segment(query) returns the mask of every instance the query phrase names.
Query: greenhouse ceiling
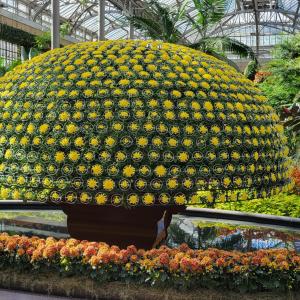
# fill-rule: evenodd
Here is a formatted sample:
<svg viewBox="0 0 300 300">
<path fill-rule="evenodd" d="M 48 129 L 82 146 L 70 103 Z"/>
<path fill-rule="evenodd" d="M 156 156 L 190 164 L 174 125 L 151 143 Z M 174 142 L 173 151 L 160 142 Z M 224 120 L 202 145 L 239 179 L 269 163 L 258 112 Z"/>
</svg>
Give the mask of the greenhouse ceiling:
<svg viewBox="0 0 300 300">
<path fill-rule="evenodd" d="M 299 19 L 300 0 L 227 0 L 226 7 L 226 13 L 222 21 L 218 24 L 210 28 L 210 35 L 228 35 L 250 46 L 262 57 L 268 56 L 270 48 L 285 36 L 300 31 L 300 17 Z M 61 25 L 67 30 L 68 34 L 79 41 L 90 40 L 96 40 L 98 36 L 99 20 L 98 14 L 99 10 L 99 1 L 77 0 L 62 0 L 60 4 Z M 130 15 L 134 14 L 148 17 L 151 10 L 151 6 L 148 1 L 138 0 L 105 0 L 105 39 L 111 39 L 146 38 L 143 33 L 132 29 L 126 19 L 126 15 Z M 34 1 L 24 0 L 2 0 L 2 10 L 8 11 L 13 15 L 25 18 L 38 24 L 43 26 L 44 30 L 49 30 L 51 21 L 50 0 L 38 0 Z M 185 38 L 192 42 L 197 41 L 200 37 L 200 33 L 186 21 L 183 20 L 178 22 L 178 29 L 184 34 Z M 161 4 L 177 9 L 183 2 L 182 0 L 160 0 Z M 197 13 L 192 1 L 188 1 L 186 9 L 186 14 L 193 18 Z"/>
</svg>

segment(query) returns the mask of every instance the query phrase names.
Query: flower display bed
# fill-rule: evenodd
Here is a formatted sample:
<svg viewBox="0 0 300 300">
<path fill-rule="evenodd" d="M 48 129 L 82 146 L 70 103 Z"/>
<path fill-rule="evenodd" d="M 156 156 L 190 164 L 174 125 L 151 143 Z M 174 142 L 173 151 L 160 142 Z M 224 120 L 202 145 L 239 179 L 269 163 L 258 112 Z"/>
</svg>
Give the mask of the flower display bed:
<svg viewBox="0 0 300 300">
<path fill-rule="evenodd" d="M 81 241 L 75 239 L 57 240 L 51 237 L 43 239 L 37 237 L 13 236 L 4 233 L 0 235 L 0 269 L 15 275 L 5 277 L 10 279 L 20 273 L 31 271 L 31 276 L 39 277 L 39 274 L 53 274 L 53 276 L 74 277 L 80 276 L 85 280 L 94 279 L 98 283 L 118 282 L 126 284 L 155 286 L 159 288 L 192 289 L 207 288 L 247 292 L 300 290 L 300 256 L 294 252 L 283 249 L 265 250 L 243 253 L 235 251 L 224 251 L 215 249 L 201 250 L 192 250 L 184 244 L 177 248 L 172 249 L 164 246 L 158 249 L 152 249 L 147 251 L 130 246 L 125 249 L 120 249 L 116 246 L 110 246 L 104 243 Z"/>
</svg>

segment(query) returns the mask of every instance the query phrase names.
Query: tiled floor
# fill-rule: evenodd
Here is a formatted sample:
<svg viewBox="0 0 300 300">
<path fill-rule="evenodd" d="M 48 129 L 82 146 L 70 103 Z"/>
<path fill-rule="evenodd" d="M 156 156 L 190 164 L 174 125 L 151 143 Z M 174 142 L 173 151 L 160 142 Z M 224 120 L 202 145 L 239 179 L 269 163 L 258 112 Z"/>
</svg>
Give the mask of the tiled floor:
<svg viewBox="0 0 300 300">
<path fill-rule="evenodd" d="M 73 298 L 69 298 L 52 296 L 42 295 L 29 293 L 25 292 L 17 291 L 6 290 L 0 289 L 0 300 L 83 300 L 85 299 Z"/>
</svg>

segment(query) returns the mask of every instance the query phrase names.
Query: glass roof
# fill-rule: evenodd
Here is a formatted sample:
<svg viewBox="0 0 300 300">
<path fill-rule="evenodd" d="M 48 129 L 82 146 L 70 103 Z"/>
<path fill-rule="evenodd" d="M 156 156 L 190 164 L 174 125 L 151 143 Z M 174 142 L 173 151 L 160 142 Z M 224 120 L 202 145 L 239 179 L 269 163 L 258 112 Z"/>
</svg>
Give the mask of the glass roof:
<svg viewBox="0 0 300 300">
<path fill-rule="evenodd" d="M 228 35 L 237 39 L 251 46 L 255 47 L 257 43 L 256 35 L 258 39 L 260 54 L 269 53 L 268 48 L 279 42 L 283 36 L 300 31 L 300 24 L 299 11 L 300 1 L 296 0 L 227 0 L 226 7 L 226 13 L 222 21 L 218 24 L 210 28 L 210 35 Z M 99 0 L 61 0 L 60 4 L 61 24 L 66 24 L 70 35 L 80 41 L 97 39 L 98 26 L 98 10 Z M 140 0 L 107 0 L 105 6 L 105 37 L 108 39 L 124 39 L 129 38 L 129 25 L 124 15 L 133 14 L 145 15 L 151 9 L 149 2 Z M 44 26 L 45 30 L 50 27 L 50 0 L 37 0 L 33 1 L 25 0 L 0 0 L 5 5 L 4 9 Z M 177 27 L 189 41 L 194 42 L 201 38 L 198 31 L 191 26 L 187 21 L 179 21 Z M 159 0 L 163 5 L 174 8 L 182 4 L 183 0 Z M 193 17 L 197 14 L 192 1 L 187 2 L 186 14 Z M 134 38 L 147 38 L 140 32 L 134 29 Z"/>
</svg>

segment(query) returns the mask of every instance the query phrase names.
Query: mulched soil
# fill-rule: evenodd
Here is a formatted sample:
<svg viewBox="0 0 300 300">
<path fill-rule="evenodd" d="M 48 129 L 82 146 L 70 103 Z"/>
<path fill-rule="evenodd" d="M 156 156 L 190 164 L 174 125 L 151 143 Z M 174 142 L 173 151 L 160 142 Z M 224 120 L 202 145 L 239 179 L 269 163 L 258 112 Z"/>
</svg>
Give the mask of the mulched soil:
<svg viewBox="0 0 300 300">
<path fill-rule="evenodd" d="M 183 292 L 168 288 L 164 289 L 131 284 L 127 284 L 118 282 L 107 283 L 101 284 L 86 278 L 76 277 L 62 277 L 53 273 L 37 275 L 29 273 L 19 273 L 14 270 L 10 269 L 0 271 L 0 288 L 28 291 L 42 294 L 82 298 L 85 299 L 104 300 L 196 300 L 300 300 L 300 293 L 265 293 L 244 294 L 219 290 L 200 289 Z"/>
</svg>

